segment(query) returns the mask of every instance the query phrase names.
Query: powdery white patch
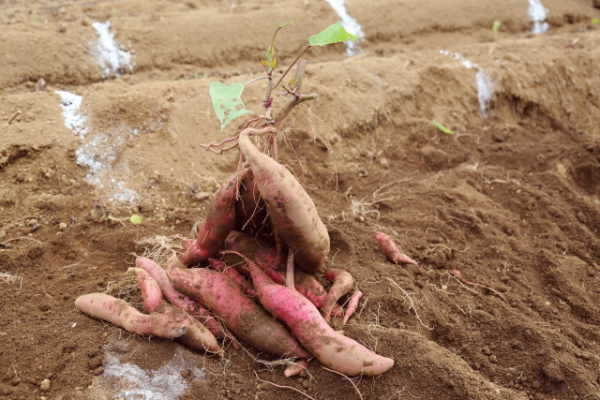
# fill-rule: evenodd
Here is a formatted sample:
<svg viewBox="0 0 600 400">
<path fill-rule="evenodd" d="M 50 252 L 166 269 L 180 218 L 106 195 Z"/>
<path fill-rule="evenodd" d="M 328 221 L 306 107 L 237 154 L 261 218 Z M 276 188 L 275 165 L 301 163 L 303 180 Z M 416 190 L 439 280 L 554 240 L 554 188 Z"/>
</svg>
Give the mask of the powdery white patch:
<svg viewBox="0 0 600 400">
<path fill-rule="evenodd" d="M 95 383 L 92 393 L 93 398 L 102 398 L 105 393 L 109 393 L 112 400 L 120 398 L 142 400 L 171 400 L 178 399 L 185 392 L 189 382 L 182 378 L 180 371 L 185 370 L 190 371 L 189 381 L 203 381 L 205 377 L 205 371 L 196 367 L 193 359 L 186 355 L 178 348 L 178 354 L 158 370 L 145 370 L 133 364 L 120 362 L 118 356 L 105 351 L 104 362 L 104 372 Z"/>
<path fill-rule="evenodd" d="M 488 75 L 481 67 L 476 74 L 476 81 L 478 89 L 478 97 L 480 109 L 480 113 L 483 117 L 487 117 L 487 108 L 490 101 L 494 93 L 494 86 L 490 75 Z"/>
<path fill-rule="evenodd" d="M 79 114 L 79 109 L 81 106 L 82 96 L 77 95 L 69 92 L 56 90 L 56 93 L 60 96 L 62 101 L 61 106 L 63 110 L 62 114 L 65 126 L 71 130 L 82 139 L 87 133 L 87 128 L 85 125 L 87 121 L 86 117 Z"/>
<path fill-rule="evenodd" d="M 92 135 L 88 135 L 87 118 L 79 113 L 83 97 L 64 91 L 55 91 L 62 99 L 61 107 L 65 126 L 73 131 L 80 139 L 82 144 L 76 151 L 76 163 L 89 168 L 86 181 L 103 192 L 109 202 L 130 203 L 138 198 L 137 192 L 127 188 L 124 181 L 115 178 L 115 174 L 130 175 L 126 164 L 114 165 L 130 137 L 137 134 L 137 130 L 122 128 L 106 132 L 96 132 Z"/>
<path fill-rule="evenodd" d="M 459 53 L 455 52 L 453 53 L 446 50 L 440 50 L 440 54 L 448 56 L 452 56 L 455 60 L 460 61 L 462 65 L 469 69 L 478 69 L 475 77 L 478 91 L 479 110 L 482 117 L 487 117 L 487 107 L 494 93 L 494 85 L 491 76 L 485 73 L 484 69 L 477 64 L 466 59 Z"/>
<path fill-rule="evenodd" d="M 361 27 L 356 20 L 349 15 L 346 9 L 345 4 L 345 0 L 327 0 L 327 1 L 342 20 L 342 24 L 347 31 L 352 34 L 359 37 L 359 39 L 364 39 L 365 35 Z M 347 55 L 352 55 L 356 54 L 356 43 L 351 41 L 347 41 L 346 44 L 347 47 L 346 52 Z"/>
<path fill-rule="evenodd" d="M 98 62 L 103 69 L 103 77 L 118 76 L 127 71 L 132 72 L 134 64 L 132 60 L 132 53 L 120 49 L 115 40 L 114 33 L 110 33 L 110 20 L 103 23 L 99 22 L 94 22 L 92 25 L 96 30 L 99 36 L 99 41 L 97 47 L 99 54 Z"/>
<path fill-rule="evenodd" d="M 529 4 L 529 13 L 531 18 L 534 22 L 534 26 L 531 32 L 535 34 L 540 34 L 546 32 L 549 28 L 548 22 L 545 22 L 547 18 L 547 9 L 542 5 L 541 0 L 528 0 Z"/>
<path fill-rule="evenodd" d="M 136 192 L 127 188 L 124 181 L 115 178 L 116 175 L 131 175 L 127 165 L 123 163 L 115 163 L 122 152 L 132 135 L 132 130 L 124 127 L 120 127 L 106 131 L 98 132 L 94 134 L 93 138 L 82 145 L 76 152 L 76 160 L 77 164 L 88 167 L 89 171 L 85 179 L 108 196 L 107 201 L 125 203 L 131 203 L 139 197 Z"/>
</svg>

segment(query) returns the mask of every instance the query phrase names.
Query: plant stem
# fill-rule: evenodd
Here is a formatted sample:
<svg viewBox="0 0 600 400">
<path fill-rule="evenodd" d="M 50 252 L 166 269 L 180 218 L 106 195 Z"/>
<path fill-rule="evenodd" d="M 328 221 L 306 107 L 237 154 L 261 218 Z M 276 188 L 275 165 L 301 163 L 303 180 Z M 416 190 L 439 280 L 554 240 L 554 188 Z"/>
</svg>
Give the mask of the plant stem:
<svg viewBox="0 0 600 400">
<path fill-rule="evenodd" d="M 305 52 L 309 50 L 312 46 L 308 45 L 298 56 L 288 68 L 282 75 L 275 85 L 274 84 L 273 89 L 275 89 L 282 81 L 289 72 L 294 65 L 295 65 Z"/>
<path fill-rule="evenodd" d="M 268 76 L 263 76 L 259 77 L 252 79 L 249 81 L 245 83 L 244 82 L 244 87 L 249 85 L 257 81 L 258 81 L 269 78 Z"/>
</svg>

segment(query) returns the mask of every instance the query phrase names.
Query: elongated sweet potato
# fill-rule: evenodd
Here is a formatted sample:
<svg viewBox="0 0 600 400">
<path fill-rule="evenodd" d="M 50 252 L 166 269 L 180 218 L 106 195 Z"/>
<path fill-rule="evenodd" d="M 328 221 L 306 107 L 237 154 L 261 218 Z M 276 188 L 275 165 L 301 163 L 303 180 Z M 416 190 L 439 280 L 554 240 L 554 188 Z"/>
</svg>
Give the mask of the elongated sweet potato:
<svg viewBox="0 0 600 400">
<path fill-rule="evenodd" d="M 142 336 L 149 335 L 153 335 L 165 338 L 174 338 L 182 336 L 187 332 L 188 328 L 185 324 L 175 320 L 172 316 L 160 313 L 148 315 L 143 314 L 125 301 L 102 293 L 93 293 L 79 296 L 75 302 L 76 307 L 86 314 L 94 318 L 105 320 L 121 327 L 128 331 Z"/>
<path fill-rule="evenodd" d="M 232 231 L 227 238 L 224 244 L 225 251 L 236 251 L 244 255 L 250 259 L 266 272 L 269 277 L 279 284 L 285 284 L 286 274 L 285 265 L 281 264 L 277 256 L 277 252 L 273 244 L 264 239 L 251 236 L 239 231 Z M 327 294 L 324 288 L 319 282 L 313 274 L 308 274 L 301 270 L 296 270 L 294 277 L 295 288 L 312 302 L 319 308 L 323 305 Z M 249 276 L 249 271 L 244 268 L 245 263 L 242 259 L 234 254 L 229 253 L 225 253 L 224 258 L 226 264 L 236 266 L 239 272 L 245 276 Z"/>
<path fill-rule="evenodd" d="M 400 252 L 393 240 L 387 235 L 380 232 L 375 234 L 375 238 L 381 246 L 381 249 L 384 254 L 391 261 L 397 264 L 409 264 L 418 265 L 418 263 L 406 255 Z"/>
<path fill-rule="evenodd" d="M 185 311 L 208 328 L 213 335 L 218 338 L 227 338 L 228 336 L 221 328 L 217 320 L 210 313 L 207 309 L 200 304 L 174 289 L 168 277 L 166 272 L 162 267 L 152 260 L 144 257 L 137 257 L 135 262 L 137 267 L 141 268 L 150 274 L 157 283 L 162 293 L 169 302 Z"/>
<path fill-rule="evenodd" d="M 275 355 L 284 356 L 306 358 L 310 356 L 287 330 L 283 325 L 276 321 L 258 305 L 243 294 L 233 280 L 222 273 L 203 268 L 191 269 L 183 269 L 177 257 L 173 256 L 168 261 L 165 269 L 175 289 L 199 301 L 212 312 L 223 320 L 228 329 L 241 340 L 258 349 Z"/>
<path fill-rule="evenodd" d="M 395 363 L 392 359 L 380 356 L 353 340 L 333 330 L 323 319 L 320 313 L 314 305 L 296 291 L 287 287 L 276 284 L 258 267 L 247 259 L 255 287 L 259 294 L 260 301 L 264 308 L 286 324 L 300 343 L 322 363 L 331 369 L 350 376 L 364 375 L 369 376 L 375 376 L 383 373 L 390 369 Z"/>
<path fill-rule="evenodd" d="M 286 168 L 273 159 L 256 148 L 246 133 L 242 131 L 239 137 L 240 148 L 251 168 L 262 198 L 266 204 L 269 215 L 274 228 L 294 253 L 297 266 L 305 272 L 315 272 L 322 267 L 330 249 L 329 235 L 325 226 L 319 216 L 313 201 L 299 182 Z"/>
<path fill-rule="evenodd" d="M 262 198 L 253 176 L 252 172 L 249 168 L 241 177 L 238 193 L 238 197 L 236 201 L 236 218 L 235 229 L 239 230 L 251 235 L 255 236 L 259 234 L 268 234 L 270 230 L 267 215 L 267 211 L 266 206 Z"/>
<path fill-rule="evenodd" d="M 128 273 L 136 274 L 144 303 L 144 309 L 148 312 L 152 313 L 156 312 L 171 316 L 176 321 L 180 322 L 188 327 L 187 333 L 175 339 L 177 341 L 196 350 L 203 351 L 213 352 L 223 356 L 223 352 L 218 343 L 214 335 L 203 325 L 198 321 L 191 317 L 187 312 L 163 300 L 159 284 L 142 268 L 128 268 Z"/>
<path fill-rule="evenodd" d="M 348 304 L 343 320 L 343 324 L 344 326 L 352 315 L 353 315 L 356 310 L 358 306 L 359 300 L 362 298 L 363 294 L 360 290 L 357 290 L 352 296 L 348 302 Z"/>
<path fill-rule="evenodd" d="M 333 284 L 328 293 L 323 306 L 320 308 L 325 321 L 329 322 L 330 316 L 333 309 L 339 299 L 350 291 L 354 286 L 354 279 L 351 274 L 346 271 L 339 269 L 330 269 L 324 273 L 325 278 L 333 281 Z"/>
<path fill-rule="evenodd" d="M 240 175 L 236 173 L 229 177 L 215 195 L 209 206 L 201 227 L 198 232 L 198 236 L 194 245 L 188 248 L 183 257 L 183 264 L 189 267 L 201 265 L 208 258 L 213 256 L 221 249 L 222 245 L 230 231 L 234 228 L 236 217 L 236 209 L 235 205 L 237 193 L 238 183 Z"/>
</svg>

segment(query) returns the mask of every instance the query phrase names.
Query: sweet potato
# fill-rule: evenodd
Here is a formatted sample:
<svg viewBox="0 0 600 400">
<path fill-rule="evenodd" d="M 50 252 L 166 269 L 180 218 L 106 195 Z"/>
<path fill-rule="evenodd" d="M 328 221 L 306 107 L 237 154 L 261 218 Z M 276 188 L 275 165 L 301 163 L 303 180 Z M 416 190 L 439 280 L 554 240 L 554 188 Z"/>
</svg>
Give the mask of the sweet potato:
<svg viewBox="0 0 600 400">
<path fill-rule="evenodd" d="M 194 319 L 185 311 L 170 304 L 163 300 L 160 288 L 157 282 L 144 270 L 140 268 L 129 268 L 128 273 L 136 274 L 144 303 L 144 309 L 148 312 L 156 312 L 171 316 L 176 321 L 180 322 L 189 328 L 184 335 L 174 339 L 177 341 L 196 350 L 213 352 L 223 356 L 223 352 L 218 343 L 214 335 L 203 325 L 198 321 Z"/>
<path fill-rule="evenodd" d="M 256 292 L 252 284 L 243 277 L 234 267 L 230 267 L 226 265 L 221 261 L 213 258 L 209 258 L 208 260 L 210 268 L 223 273 L 232 279 L 240 288 L 246 295 L 252 297 L 256 297 Z"/>
<path fill-rule="evenodd" d="M 244 156 L 249 163 L 256 183 L 267 208 L 273 227 L 294 253 L 297 266 L 305 272 L 314 272 L 320 269 L 323 265 L 330 248 L 330 242 L 327 230 L 319 216 L 313 201 L 299 182 L 286 168 L 267 155 L 259 151 L 252 143 L 246 132 L 242 131 L 239 137 L 239 145 Z"/>
<path fill-rule="evenodd" d="M 146 271 L 140 268 L 129 268 L 126 273 L 134 274 L 137 278 L 143 301 L 143 308 L 145 312 L 150 313 L 157 312 L 159 307 L 163 301 L 163 296 L 157 283 Z"/>
<path fill-rule="evenodd" d="M 235 205 L 237 193 L 238 183 L 240 175 L 236 173 L 229 177 L 215 195 L 209 206 L 201 227 L 198 232 L 198 236 L 194 245 L 188 248 L 183 257 L 183 264 L 189 267 L 201 265 L 208 258 L 216 254 L 221 248 L 224 241 L 229 233 L 234 227 L 236 218 Z"/>
<path fill-rule="evenodd" d="M 275 247 L 268 241 L 264 239 L 250 236 L 242 232 L 232 231 L 227 238 L 224 244 L 225 251 L 236 251 L 244 255 L 253 261 L 262 269 L 266 272 L 269 277 L 279 284 L 285 284 L 286 275 L 285 266 L 279 263 Z M 309 299 L 317 308 L 321 307 L 324 303 L 327 293 L 324 288 L 319 282 L 313 274 L 308 274 L 301 270 L 296 270 L 294 280 L 296 290 Z M 236 266 L 239 272 L 245 276 L 249 276 L 249 271 L 245 269 L 243 260 L 239 257 L 230 253 L 225 253 L 224 258 L 227 265 L 232 265 Z"/>
<path fill-rule="evenodd" d="M 86 314 L 94 318 L 105 320 L 121 327 L 128 331 L 142 336 L 149 335 L 153 335 L 165 338 L 175 338 L 184 335 L 188 330 L 188 326 L 168 315 L 160 313 L 148 315 L 143 314 L 125 301 L 102 293 L 93 293 L 79 296 L 75 302 L 76 307 Z"/>
<path fill-rule="evenodd" d="M 369 376 L 375 376 L 383 373 L 390 369 L 394 364 L 393 360 L 376 354 L 353 340 L 333 330 L 323 319 L 317 308 L 309 301 L 295 290 L 276 284 L 258 267 L 252 261 L 247 260 L 255 287 L 259 295 L 260 301 L 264 308 L 286 324 L 300 343 L 322 363 L 331 369 L 350 376 L 364 375 Z"/>
<path fill-rule="evenodd" d="M 339 269 L 330 269 L 324 273 L 324 277 L 334 282 L 328 293 L 324 303 L 321 309 L 321 311 L 325 321 L 329 322 L 330 316 L 333 309 L 339 299 L 350 291 L 354 286 L 354 279 L 351 274 L 346 271 Z"/>
<path fill-rule="evenodd" d="M 259 233 L 266 234 L 270 233 L 267 210 L 264 202 L 256 185 L 252 171 L 248 169 L 241 177 L 239 186 L 238 195 L 236 202 L 236 218 L 235 229 L 254 236 L 258 235 Z"/>
<path fill-rule="evenodd" d="M 285 327 L 271 317 L 256 303 L 244 295 L 234 281 L 222 273 L 203 268 L 193 269 L 183 269 L 181 264 L 175 255 L 168 260 L 165 269 L 175 289 L 199 301 L 212 312 L 223 320 L 228 329 L 240 339 L 255 348 L 275 355 L 306 358 L 311 356 L 301 346 Z"/>
<path fill-rule="evenodd" d="M 356 310 L 358 306 L 359 300 L 362 298 L 363 294 L 362 292 L 358 290 L 352 296 L 348 302 L 347 308 L 343 319 L 343 324 L 344 326 L 352 315 L 353 315 Z"/>
<path fill-rule="evenodd" d="M 224 332 L 216 319 L 211 315 L 209 311 L 200 304 L 174 289 L 165 271 L 162 267 L 152 260 L 144 257 L 137 257 L 135 262 L 137 267 L 141 268 L 150 274 L 157 283 L 162 293 L 170 303 L 182 309 L 206 326 L 213 335 L 218 338 L 225 338 L 229 336 Z"/>
<path fill-rule="evenodd" d="M 406 255 L 400 252 L 393 240 L 387 235 L 380 232 L 375 234 L 375 238 L 381 246 L 381 249 L 385 256 L 391 261 L 397 264 L 409 264 L 418 265 L 418 263 L 410 258 Z"/>
</svg>

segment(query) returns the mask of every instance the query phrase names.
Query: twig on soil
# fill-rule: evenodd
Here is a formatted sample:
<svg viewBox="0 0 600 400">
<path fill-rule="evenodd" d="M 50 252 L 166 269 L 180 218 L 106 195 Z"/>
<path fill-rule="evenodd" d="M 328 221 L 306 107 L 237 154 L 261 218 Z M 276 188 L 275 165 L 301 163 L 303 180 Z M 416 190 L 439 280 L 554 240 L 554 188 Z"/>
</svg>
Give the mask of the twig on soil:
<svg viewBox="0 0 600 400">
<path fill-rule="evenodd" d="M 401 291 L 408 300 L 410 304 L 409 311 L 411 307 L 415 313 L 417 319 L 422 326 L 431 331 L 433 328 L 425 324 L 421 319 L 418 313 L 414 303 L 412 299 L 408 293 L 402 288 L 392 279 L 388 277 L 385 278 L 389 281 Z"/>
<path fill-rule="evenodd" d="M 505 302 L 510 306 L 510 304 L 504 296 L 503 294 L 502 294 L 498 291 L 487 286 L 477 283 L 470 282 L 463 278 L 462 274 L 460 271 L 456 270 L 450 270 L 450 273 L 464 283 L 469 285 L 482 287 L 497 295 Z"/>
<path fill-rule="evenodd" d="M 0 231 L 6 231 L 6 230 L 20 221 L 24 219 L 37 219 L 37 217 L 35 216 L 29 215 L 17 219 L 11 222 L 0 228 Z"/>
<path fill-rule="evenodd" d="M 254 373 L 256 377 L 260 382 L 267 383 L 274 386 L 279 388 L 290 389 L 299 393 L 312 400 L 317 400 L 307 394 L 295 388 L 288 386 L 284 386 L 278 385 L 269 381 L 264 380 L 258 377 L 258 374 L 253 370 Z"/>
<path fill-rule="evenodd" d="M 38 240 L 24 236 L 20 236 L 20 237 L 13 238 L 8 240 L 1 243 L 0 244 L 0 245 L 4 245 L 12 241 L 24 239 L 30 240 L 35 242 L 39 244 L 42 244 L 42 242 Z"/>
<path fill-rule="evenodd" d="M 17 117 L 21 114 L 21 111 L 19 110 L 17 110 L 8 120 L 7 124 L 9 125 L 12 124 Z"/>
<path fill-rule="evenodd" d="M 320 367 L 328 371 L 339 375 L 343 377 L 349 381 L 352 385 L 358 394 L 361 400 L 363 400 L 363 397 L 361 393 L 354 382 L 347 376 L 341 373 L 328 368 L 323 366 Z"/>
</svg>

